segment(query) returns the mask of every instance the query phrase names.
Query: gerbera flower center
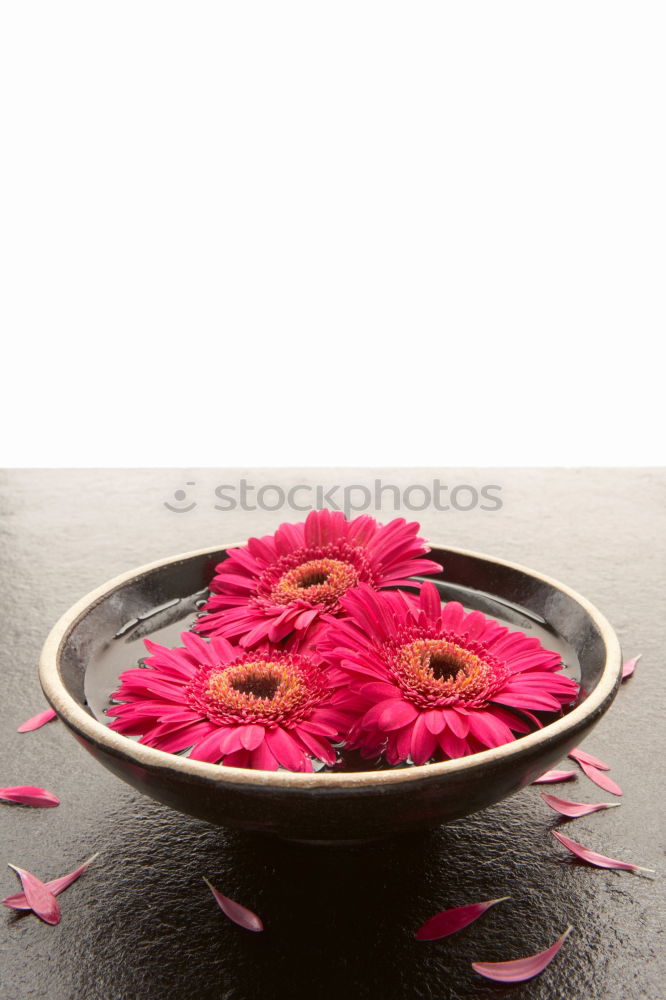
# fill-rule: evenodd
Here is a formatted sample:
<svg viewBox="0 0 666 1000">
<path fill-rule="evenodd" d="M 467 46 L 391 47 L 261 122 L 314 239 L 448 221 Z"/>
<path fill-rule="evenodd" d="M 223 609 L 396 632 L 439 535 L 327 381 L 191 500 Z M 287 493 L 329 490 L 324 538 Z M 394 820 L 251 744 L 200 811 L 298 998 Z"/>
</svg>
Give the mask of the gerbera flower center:
<svg viewBox="0 0 666 1000">
<path fill-rule="evenodd" d="M 307 657 L 278 652 L 267 654 L 248 653 L 227 665 L 202 665 L 187 690 L 188 703 L 210 720 L 222 724 L 258 722 L 267 725 L 274 723 L 296 723 L 306 716 L 315 704 L 320 701 L 325 691 L 322 673 Z"/>
<path fill-rule="evenodd" d="M 482 645 L 464 636 L 448 636 L 433 638 L 420 638 L 394 645 L 389 654 L 391 672 L 407 698 L 419 707 L 442 707 L 454 704 L 482 707 L 503 684 L 507 675 L 506 665 L 498 660 Z"/>
<path fill-rule="evenodd" d="M 230 685 L 233 690 L 260 699 L 271 700 L 277 692 L 280 686 L 282 678 L 278 675 L 269 671 L 260 671 L 248 669 L 245 675 L 230 679 Z M 213 675 L 209 687 L 209 693 L 217 688 L 219 681 L 219 675 Z"/>
<path fill-rule="evenodd" d="M 455 678 L 461 669 L 464 669 L 461 657 L 452 652 L 448 651 L 442 652 L 438 651 L 430 655 L 429 662 L 423 666 L 428 666 L 435 679 L 439 680 Z"/>
<path fill-rule="evenodd" d="M 303 589 L 307 589 L 311 587 L 320 585 L 328 582 L 328 569 L 324 570 L 308 569 L 308 572 L 302 574 L 300 580 L 298 580 L 297 585 Z"/>
<path fill-rule="evenodd" d="M 270 596 L 278 604 L 285 604 L 304 599 L 311 603 L 333 605 L 348 590 L 359 583 L 359 574 L 355 566 L 348 562 L 339 559 L 325 558 L 307 560 L 283 572 L 272 588 Z"/>
</svg>

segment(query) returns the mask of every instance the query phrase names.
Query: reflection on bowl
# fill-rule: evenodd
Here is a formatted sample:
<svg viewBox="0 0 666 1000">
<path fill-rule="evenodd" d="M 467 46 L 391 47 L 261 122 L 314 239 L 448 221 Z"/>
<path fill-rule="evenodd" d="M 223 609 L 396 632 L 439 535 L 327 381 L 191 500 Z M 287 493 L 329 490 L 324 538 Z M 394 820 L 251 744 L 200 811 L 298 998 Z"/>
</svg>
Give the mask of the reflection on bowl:
<svg viewBox="0 0 666 1000">
<path fill-rule="evenodd" d="M 368 839 L 431 826 L 473 813 L 521 789 L 580 742 L 611 704 L 620 681 L 622 653 L 611 626 L 591 604 L 565 586 L 534 571 L 473 552 L 433 547 L 433 555 L 446 569 L 437 583 L 444 599 L 456 599 L 539 638 L 547 647 L 561 652 L 571 674 L 581 682 L 579 702 L 567 715 L 512 743 L 457 760 L 420 766 L 376 771 L 317 773 L 263 772 L 204 763 L 150 748 L 110 730 L 100 719 L 119 673 L 143 655 L 143 636 L 174 646 L 196 612 L 196 603 L 213 575 L 214 566 L 225 557 L 226 548 L 207 549 L 165 559 L 119 576 L 81 600 L 62 617 L 46 640 L 40 663 L 40 679 L 47 698 L 81 744 L 106 767 L 144 793 L 176 809 L 220 825 L 273 834 L 292 839 L 330 841 Z"/>
</svg>

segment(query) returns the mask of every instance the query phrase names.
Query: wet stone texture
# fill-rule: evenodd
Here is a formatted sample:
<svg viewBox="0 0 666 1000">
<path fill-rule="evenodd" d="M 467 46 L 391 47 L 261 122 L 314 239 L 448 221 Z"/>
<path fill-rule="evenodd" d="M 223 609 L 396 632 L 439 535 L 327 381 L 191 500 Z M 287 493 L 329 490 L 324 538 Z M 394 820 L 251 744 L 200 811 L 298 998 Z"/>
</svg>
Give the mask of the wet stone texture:
<svg viewBox="0 0 666 1000">
<path fill-rule="evenodd" d="M 1 858 L 49 879 L 69 871 L 96 850 L 103 852 L 90 871 L 60 897 L 64 917 L 57 928 L 3 909 L 0 939 L 0 998 L 66 1000 L 407 1000 L 476 1000 L 514 996 L 529 1000 L 659 1000 L 664 994 L 663 944 L 660 934 L 664 857 L 660 800 L 663 786 L 665 519 L 666 477 L 663 471 L 451 470 L 439 474 L 443 482 L 501 485 L 501 511 L 429 511 L 418 515 L 432 540 L 512 558 L 569 583 L 603 609 L 618 631 L 626 657 L 644 652 L 634 677 L 624 684 L 613 707 L 584 746 L 609 763 L 624 792 L 622 807 L 571 821 L 558 820 L 534 786 L 486 811 L 419 837 L 364 846 L 323 849 L 252 838 L 192 820 L 146 799 L 102 769 L 56 721 L 34 733 L 18 735 L 15 727 L 44 706 L 35 670 L 41 643 L 56 618 L 87 591 L 117 573 L 170 553 L 231 541 L 270 530 L 295 514 L 214 510 L 216 484 L 238 482 L 244 471 L 25 471 L 0 474 L 0 605 L 2 617 L 0 727 L 0 785 L 37 784 L 57 793 L 63 802 L 58 809 L 42 810 L 0 805 Z M 549 946 L 570 922 L 575 930 L 554 962 L 539 979 L 513 988 L 485 982 L 470 969 L 471 961 L 519 958 Z M 413 931 L 438 909 L 506 895 L 512 898 L 454 937 L 430 944 L 413 941 Z M 555 827 L 600 852 L 658 869 L 656 877 L 592 869 L 572 860 L 549 834 Z M 263 916 L 266 932 L 252 935 L 231 924 L 215 905 L 201 875 Z M 252 473 L 259 484 L 365 482 L 359 472 L 274 471 Z M 588 802 L 611 799 L 581 774 L 575 782 L 540 789 Z M 433 470 L 385 473 L 384 481 L 404 485 L 432 482 Z M 187 481 L 197 507 L 177 514 L 164 506 Z M 8 868 L 0 879 L 2 896 L 16 891 L 16 878 Z"/>
</svg>

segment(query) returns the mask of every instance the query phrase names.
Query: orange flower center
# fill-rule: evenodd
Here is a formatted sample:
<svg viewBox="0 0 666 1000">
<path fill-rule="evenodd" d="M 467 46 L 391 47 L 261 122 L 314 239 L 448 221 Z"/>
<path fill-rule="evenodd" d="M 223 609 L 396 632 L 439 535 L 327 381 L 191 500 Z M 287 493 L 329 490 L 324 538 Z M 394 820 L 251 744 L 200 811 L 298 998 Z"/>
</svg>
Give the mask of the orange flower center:
<svg viewBox="0 0 666 1000">
<path fill-rule="evenodd" d="M 331 612 L 337 610 L 339 599 L 350 589 L 363 582 L 374 586 L 376 578 L 362 547 L 341 541 L 317 546 L 309 546 L 301 548 L 279 558 L 265 569 L 258 582 L 256 595 L 252 599 L 261 607 L 289 606 L 308 607 Z"/>
<path fill-rule="evenodd" d="M 481 707 L 505 681 L 507 674 L 505 666 L 488 652 L 483 646 L 461 637 L 441 638 L 419 638 L 398 646 L 391 652 L 391 671 L 408 699 L 421 708 L 458 704 Z"/>
<path fill-rule="evenodd" d="M 253 698 L 271 701 L 279 690 L 284 681 L 284 677 L 277 672 L 271 671 L 269 666 L 266 670 L 254 669 L 250 666 L 237 671 L 237 675 L 226 679 L 228 688 L 242 695 L 247 695 Z M 210 697 L 216 697 L 220 694 L 222 687 L 222 678 L 220 674 L 213 674 L 209 682 L 208 693 Z"/>
<path fill-rule="evenodd" d="M 334 558 L 321 558 L 306 561 L 284 573 L 272 589 L 271 596 L 276 603 L 281 605 L 304 599 L 313 604 L 334 602 L 349 589 L 358 583 L 358 574 L 354 566 L 349 563 Z"/>
<path fill-rule="evenodd" d="M 321 672 L 307 657 L 280 653 L 273 654 L 248 653 L 229 665 L 202 666 L 188 688 L 189 703 L 212 721 L 227 724 L 234 722 L 255 722 L 263 724 L 297 722 L 304 718 L 322 698 L 326 690 Z"/>
</svg>

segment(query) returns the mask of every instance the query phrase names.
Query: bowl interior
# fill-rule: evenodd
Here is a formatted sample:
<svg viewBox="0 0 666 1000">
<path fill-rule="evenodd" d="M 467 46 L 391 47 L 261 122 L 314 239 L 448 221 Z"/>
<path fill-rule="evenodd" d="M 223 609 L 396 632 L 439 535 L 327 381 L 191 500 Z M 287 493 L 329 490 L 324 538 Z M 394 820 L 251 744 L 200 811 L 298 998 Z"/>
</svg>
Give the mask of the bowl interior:
<svg viewBox="0 0 666 1000">
<path fill-rule="evenodd" d="M 225 549 L 205 550 L 172 558 L 117 578 L 80 602 L 55 627 L 45 646 L 40 673 L 47 697 L 78 738 L 101 762 L 143 791 L 183 811 L 224 824 L 252 829 L 269 829 L 290 836 L 337 838 L 347 833 L 364 835 L 379 822 L 406 829 L 464 815 L 516 791 L 571 748 L 610 705 L 619 681 L 621 658 L 616 636 L 601 614 L 586 600 L 559 583 L 523 567 L 471 552 L 433 547 L 432 553 L 446 567 L 440 578 L 433 578 L 445 600 L 454 599 L 539 639 L 544 645 L 561 653 L 568 674 L 580 682 L 579 703 L 563 718 L 511 744 L 455 761 L 396 770 L 310 775 L 248 771 L 205 764 L 146 748 L 109 730 L 102 715 L 121 671 L 134 666 L 144 653 L 143 638 L 150 637 L 167 645 L 179 645 L 179 633 L 192 622 L 217 563 L 225 556 Z"/>
<path fill-rule="evenodd" d="M 216 564 L 226 555 L 224 549 L 181 558 L 133 577 L 89 605 L 69 633 L 60 650 L 60 675 L 66 688 L 79 704 L 100 720 L 121 671 L 135 666 L 146 653 L 143 641 L 146 637 L 166 645 L 178 645 L 180 633 L 194 622 Z M 458 600 L 469 610 L 476 610 L 539 639 L 547 647 L 561 653 L 567 675 L 581 682 L 580 702 L 596 687 L 606 664 L 607 647 L 602 629 L 575 597 L 555 589 L 549 581 L 477 555 L 435 548 L 432 555 L 445 561 L 445 574 L 428 578 L 436 584 L 444 600 Z"/>
</svg>

